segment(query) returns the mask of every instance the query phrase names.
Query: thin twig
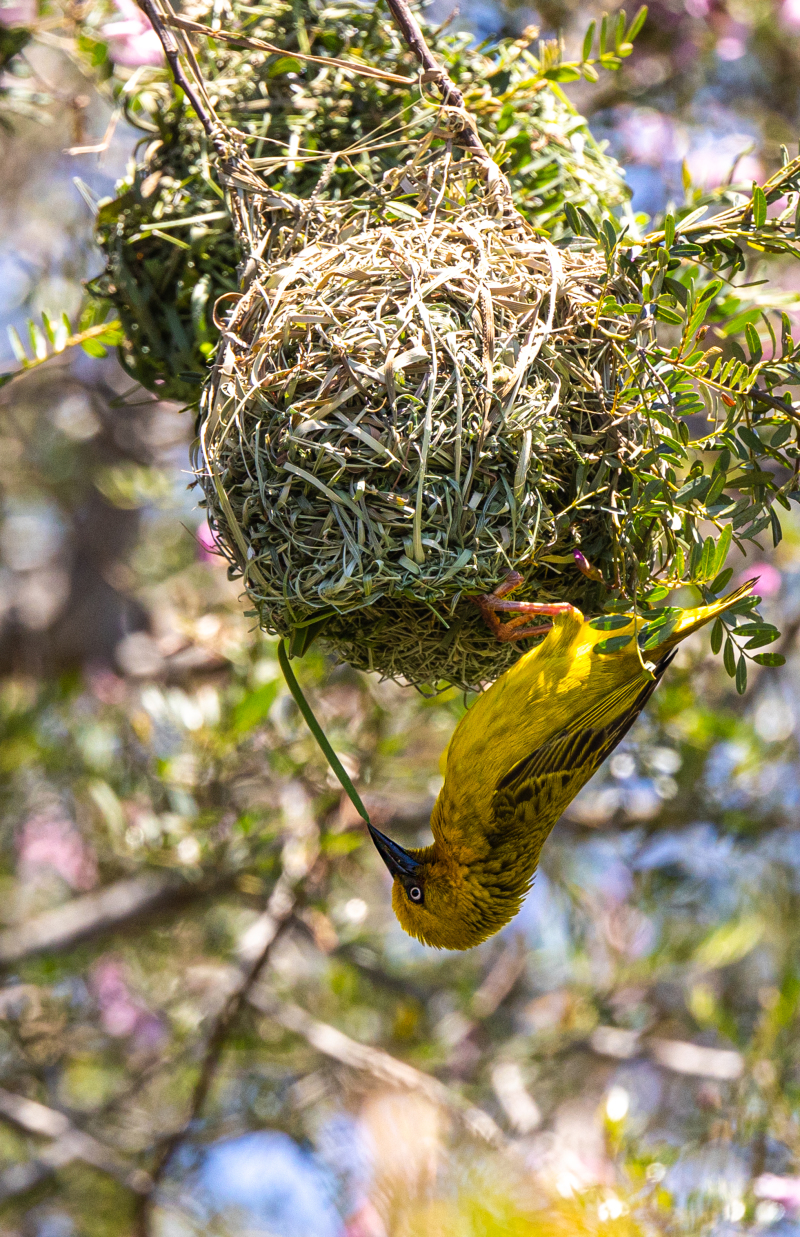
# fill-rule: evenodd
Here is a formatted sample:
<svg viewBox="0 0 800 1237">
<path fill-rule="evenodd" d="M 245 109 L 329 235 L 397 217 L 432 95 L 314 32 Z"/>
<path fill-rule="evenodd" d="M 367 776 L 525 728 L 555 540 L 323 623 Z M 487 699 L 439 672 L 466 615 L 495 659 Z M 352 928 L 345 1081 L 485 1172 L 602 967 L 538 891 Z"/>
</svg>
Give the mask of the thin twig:
<svg viewBox="0 0 800 1237">
<path fill-rule="evenodd" d="M 296 890 L 284 877 L 276 884 L 264 914 L 246 933 L 251 949 L 239 950 L 243 965 L 241 981 L 225 1002 L 211 1029 L 186 1117 L 182 1124 L 162 1141 L 157 1151 L 151 1174 L 151 1186 L 139 1201 L 134 1230 L 138 1237 L 151 1237 L 152 1210 L 157 1188 L 164 1177 L 177 1151 L 191 1132 L 201 1114 L 219 1066 L 228 1036 L 280 937 L 290 925 L 297 900 Z M 256 945 L 255 957 L 251 951 L 254 941 Z"/>
<path fill-rule="evenodd" d="M 185 94 L 198 117 L 206 133 L 221 157 L 228 153 L 218 124 L 213 118 L 186 75 L 180 62 L 180 49 L 173 33 L 166 25 L 153 0 L 137 0 L 139 6 L 148 18 L 161 43 L 175 81 Z"/>
<path fill-rule="evenodd" d="M 78 942 L 113 932 L 132 920 L 142 918 L 168 905 L 172 908 L 182 908 L 187 900 L 195 900 L 232 883 L 236 876 L 232 872 L 210 882 L 189 883 L 174 872 L 146 872 L 134 877 L 113 883 L 95 892 L 80 896 L 53 910 L 44 912 L 13 928 L 0 932 L 0 966 L 18 962 L 38 954 L 59 952 L 69 948 Z"/>
<path fill-rule="evenodd" d="M 409 78 L 380 69 L 368 64 L 351 61 L 335 57 L 322 57 L 280 47 L 261 39 L 214 29 L 176 15 L 169 18 L 168 24 L 189 33 L 201 35 L 211 39 L 260 50 L 305 62 L 341 68 L 362 76 L 411 87 L 417 84 L 417 78 Z"/>
<path fill-rule="evenodd" d="M 74 1160 L 79 1159 L 111 1177 L 139 1196 L 147 1195 L 153 1186 L 147 1173 L 128 1162 L 117 1152 L 75 1126 L 65 1114 L 28 1098 L 0 1088 L 0 1117 L 27 1134 L 53 1140 L 26 1164 L 15 1166 L 0 1176 L 0 1202 L 30 1189 L 51 1173 Z"/>
<path fill-rule="evenodd" d="M 508 1147 L 506 1137 L 489 1114 L 464 1100 L 455 1090 L 409 1064 L 398 1060 L 384 1050 L 359 1043 L 332 1026 L 317 1020 L 297 1005 L 276 1000 L 269 993 L 258 990 L 248 995 L 251 1004 L 275 1022 L 304 1039 L 320 1053 L 352 1069 L 368 1074 L 383 1084 L 419 1093 L 438 1106 L 452 1113 L 460 1122 L 469 1134 L 499 1149 Z"/>
<path fill-rule="evenodd" d="M 439 63 L 428 47 L 423 32 L 405 0 L 386 0 L 387 6 L 407 44 L 417 58 L 424 71 L 422 80 L 434 82 L 441 93 L 444 106 L 452 113 L 456 113 L 462 123 L 459 132 L 453 135 L 453 141 L 470 152 L 480 167 L 489 192 L 505 200 L 506 213 L 516 213 L 513 207 L 510 185 L 498 166 L 488 153 L 478 133 L 475 121 L 466 108 L 463 94 L 452 81 L 444 67 Z"/>
</svg>

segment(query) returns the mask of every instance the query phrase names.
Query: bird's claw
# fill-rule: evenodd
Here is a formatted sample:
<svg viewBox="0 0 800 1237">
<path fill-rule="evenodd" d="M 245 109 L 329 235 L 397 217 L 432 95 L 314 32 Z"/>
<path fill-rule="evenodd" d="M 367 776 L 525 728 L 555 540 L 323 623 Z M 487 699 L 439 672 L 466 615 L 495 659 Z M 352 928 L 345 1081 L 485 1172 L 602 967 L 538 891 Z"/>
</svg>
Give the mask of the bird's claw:
<svg viewBox="0 0 800 1237">
<path fill-rule="evenodd" d="M 510 571 L 492 593 L 469 598 L 479 609 L 485 622 L 497 639 L 503 642 L 512 642 L 545 634 L 551 629 L 552 624 L 548 623 L 534 626 L 524 626 L 532 616 L 552 616 L 574 612 L 574 607 L 568 603 L 539 603 L 508 600 L 508 595 L 524 584 L 524 578 L 518 571 Z M 501 622 L 497 612 L 506 612 L 515 615 L 505 622 Z"/>
</svg>

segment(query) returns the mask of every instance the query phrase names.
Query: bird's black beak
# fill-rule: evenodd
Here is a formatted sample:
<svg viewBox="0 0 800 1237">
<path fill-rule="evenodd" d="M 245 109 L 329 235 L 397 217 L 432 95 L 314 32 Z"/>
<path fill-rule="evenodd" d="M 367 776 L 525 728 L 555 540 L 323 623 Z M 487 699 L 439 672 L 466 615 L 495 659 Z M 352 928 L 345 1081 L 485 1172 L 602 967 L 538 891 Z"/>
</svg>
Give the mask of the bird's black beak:
<svg viewBox="0 0 800 1237">
<path fill-rule="evenodd" d="M 380 855 L 392 876 L 402 878 L 413 877 L 421 865 L 409 852 L 369 824 L 368 828 L 373 841 Z"/>
</svg>

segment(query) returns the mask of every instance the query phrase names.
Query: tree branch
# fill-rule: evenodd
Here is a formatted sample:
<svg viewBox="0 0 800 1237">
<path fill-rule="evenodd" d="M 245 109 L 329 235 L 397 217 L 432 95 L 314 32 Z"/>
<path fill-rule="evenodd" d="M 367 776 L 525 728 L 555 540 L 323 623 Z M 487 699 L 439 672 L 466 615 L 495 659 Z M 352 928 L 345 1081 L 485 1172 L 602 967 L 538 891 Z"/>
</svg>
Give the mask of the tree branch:
<svg viewBox="0 0 800 1237">
<path fill-rule="evenodd" d="M 80 896 L 53 910 L 45 912 L 13 928 L 0 932 L 0 966 L 14 964 L 37 954 L 60 952 L 84 940 L 115 931 L 124 924 L 144 917 L 166 906 L 175 909 L 230 884 L 235 877 L 232 873 L 212 882 L 190 883 L 173 872 L 148 871 L 138 876 L 116 882 L 98 891 Z"/>
<path fill-rule="evenodd" d="M 331 1025 L 318 1021 L 297 1005 L 276 1000 L 267 992 L 257 990 L 249 995 L 250 1003 L 272 1020 L 302 1038 L 320 1053 L 350 1068 L 370 1075 L 383 1084 L 419 1093 L 438 1106 L 452 1112 L 470 1135 L 501 1150 L 508 1149 L 507 1138 L 488 1113 L 468 1103 L 455 1091 L 436 1079 L 380 1049 L 358 1043 Z"/>
<path fill-rule="evenodd" d="M 466 109 L 463 94 L 452 81 L 444 67 L 440 64 L 429 49 L 422 31 L 406 0 L 386 0 L 387 6 L 403 38 L 418 60 L 424 71 L 422 77 L 423 81 L 433 81 L 441 93 L 443 104 L 448 111 L 456 113 L 461 123 L 460 131 L 453 136 L 453 141 L 468 151 L 477 162 L 490 195 L 495 196 L 505 213 L 516 214 L 508 181 L 486 149 L 478 133 L 475 119 Z"/>
<path fill-rule="evenodd" d="M 208 137 L 217 148 L 221 136 L 218 123 L 212 117 L 187 77 L 180 62 L 180 48 L 172 31 L 166 26 L 156 5 L 152 0 L 137 0 L 139 6 L 148 18 L 161 43 L 175 81 L 185 94 L 196 113 Z M 218 153 L 223 154 L 222 150 L 218 149 Z"/>
<path fill-rule="evenodd" d="M 242 974 L 241 982 L 225 1002 L 210 1031 L 186 1118 L 183 1123 L 163 1140 L 157 1150 L 149 1188 L 140 1200 L 135 1221 L 136 1237 L 151 1237 L 152 1208 L 157 1188 L 164 1177 L 175 1154 L 190 1133 L 201 1114 L 219 1066 L 228 1036 L 280 937 L 291 923 L 297 900 L 295 888 L 284 876 L 279 879 L 268 902 L 266 910 L 244 935 L 239 951 Z"/>
<path fill-rule="evenodd" d="M 0 1117 L 27 1134 L 52 1139 L 51 1143 L 28 1163 L 16 1165 L 0 1175 L 0 1202 L 30 1189 L 49 1175 L 73 1160 L 79 1159 L 113 1178 L 139 1196 L 149 1193 L 153 1185 L 149 1174 L 131 1165 L 114 1150 L 76 1127 L 65 1114 L 35 1101 L 0 1088 Z"/>
<path fill-rule="evenodd" d="M 404 77 L 366 64 L 334 57 L 324 57 L 303 53 L 294 48 L 290 51 L 260 39 L 233 32 L 216 30 L 180 16 L 176 15 L 169 18 L 169 25 L 189 33 L 193 33 L 215 40 L 284 56 L 289 56 L 302 62 L 318 64 L 328 68 L 335 66 L 351 72 L 357 75 L 411 87 L 416 85 L 417 79 Z"/>
</svg>

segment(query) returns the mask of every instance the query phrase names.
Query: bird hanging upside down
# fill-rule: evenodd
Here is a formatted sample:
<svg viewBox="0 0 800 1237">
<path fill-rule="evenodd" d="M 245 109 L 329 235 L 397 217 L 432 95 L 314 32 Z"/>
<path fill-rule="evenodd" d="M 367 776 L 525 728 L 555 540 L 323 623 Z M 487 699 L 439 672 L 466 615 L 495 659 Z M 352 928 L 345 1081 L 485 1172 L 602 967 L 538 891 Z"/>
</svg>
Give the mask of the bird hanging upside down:
<svg viewBox="0 0 800 1237">
<path fill-rule="evenodd" d="M 567 603 L 548 605 L 505 600 L 523 579 L 513 572 L 494 594 L 474 599 L 499 639 L 519 639 L 548 632 L 541 644 L 528 652 L 479 697 L 457 726 L 447 750 L 444 783 L 432 811 L 433 844 L 408 851 L 369 825 L 373 841 L 393 877 L 392 906 L 403 930 L 428 945 L 452 950 L 472 948 L 499 930 L 516 914 L 531 885 L 543 845 L 563 811 L 624 736 L 653 693 L 681 641 L 753 590 L 754 580 L 713 604 L 673 614 L 662 627 L 631 614 L 628 626 L 615 629 L 614 636 L 637 635 L 616 652 L 599 652 L 597 646 L 610 637 Z M 533 618 L 552 617 L 552 626 L 529 625 Z M 517 612 L 507 624 L 498 620 L 496 611 Z"/>
</svg>

